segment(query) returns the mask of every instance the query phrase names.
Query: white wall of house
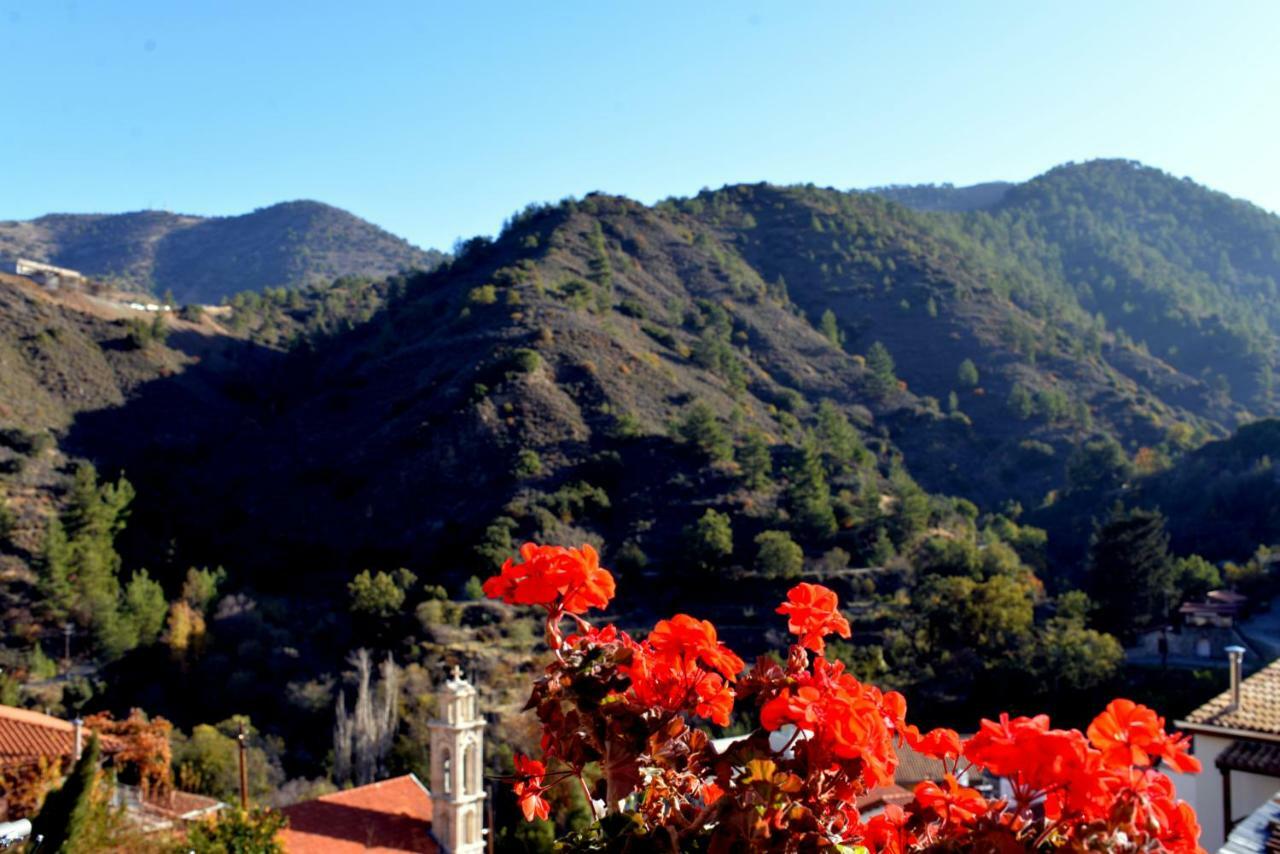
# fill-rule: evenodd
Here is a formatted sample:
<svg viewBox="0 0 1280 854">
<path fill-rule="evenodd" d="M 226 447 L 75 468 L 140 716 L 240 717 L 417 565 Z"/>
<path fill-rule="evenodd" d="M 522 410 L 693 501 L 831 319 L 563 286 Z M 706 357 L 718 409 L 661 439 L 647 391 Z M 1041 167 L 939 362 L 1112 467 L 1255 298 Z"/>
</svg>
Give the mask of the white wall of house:
<svg viewBox="0 0 1280 854">
<path fill-rule="evenodd" d="M 1194 775 L 1170 773 L 1180 799 L 1187 801 L 1196 811 L 1202 830 L 1200 845 L 1208 851 L 1214 852 L 1226 842 L 1226 822 L 1223 815 L 1223 776 L 1214 763 L 1217 757 L 1234 743 L 1235 739 L 1211 735 L 1194 734 L 1194 755 L 1202 763 L 1202 772 Z M 1236 820 L 1245 818 L 1275 796 L 1280 786 L 1280 778 L 1231 771 L 1232 811 Z"/>
</svg>

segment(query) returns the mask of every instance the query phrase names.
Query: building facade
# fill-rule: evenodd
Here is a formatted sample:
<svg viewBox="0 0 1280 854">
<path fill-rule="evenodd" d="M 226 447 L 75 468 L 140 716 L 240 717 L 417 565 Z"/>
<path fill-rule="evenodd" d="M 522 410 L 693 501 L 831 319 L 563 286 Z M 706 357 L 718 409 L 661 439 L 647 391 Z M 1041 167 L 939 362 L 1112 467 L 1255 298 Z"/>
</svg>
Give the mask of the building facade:
<svg viewBox="0 0 1280 854">
<path fill-rule="evenodd" d="M 1246 679 L 1242 675 L 1243 647 L 1228 648 L 1230 664 L 1228 689 L 1175 723 L 1175 728 L 1193 737 L 1193 753 L 1203 767 L 1199 774 L 1171 774 L 1179 796 L 1195 808 L 1202 830 L 1200 844 L 1212 852 L 1222 847 L 1235 825 L 1272 799 L 1280 788 L 1280 661 L 1274 662 Z"/>
<path fill-rule="evenodd" d="M 437 718 L 429 723 L 431 767 L 429 786 L 432 798 L 433 833 L 442 850 L 451 854 L 479 854 L 485 850 L 484 833 L 483 741 L 485 721 L 479 710 L 476 688 L 464 678 L 460 668 L 454 667 L 452 674 L 437 693 Z"/>
</svg>

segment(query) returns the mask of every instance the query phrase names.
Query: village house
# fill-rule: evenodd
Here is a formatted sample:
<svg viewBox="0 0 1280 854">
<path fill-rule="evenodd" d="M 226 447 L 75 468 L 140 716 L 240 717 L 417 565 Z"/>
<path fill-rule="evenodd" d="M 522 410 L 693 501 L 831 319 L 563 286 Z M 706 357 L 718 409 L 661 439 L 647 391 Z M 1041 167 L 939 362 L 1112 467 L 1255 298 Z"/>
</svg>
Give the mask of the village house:
<svg viewBox="0 0 1280 854">
<path fill-rule="evenodd" d="M 31 818 L 46 789 L 58 782 L 82 754 L 90 735 L 81 720 L 68 721 L 32 710 L 0 705 L 0 822 Z M 162 793 L 144 792 L 136 787 L 118 784 L 112 792 L 112 804 L 124 808 L 130 821 L 147 831 L 158 831 L 205 817 L 226 806 L 213 798 L 172 790 Z M 99 743 L 104 762 L 108 763 L 126 747 L 123 740 L 111 734 L 102 734 Z"/>
<path fill-rule="evenodd" d="M 1280 661 L 1276 661 L 1246 679 L 1242 674 L 1244 647 L 1228 647 L 1230 669 L 1229 688 L 1175 723 L 1175 728 L 1193 737 L 1193 753 L 1203 766 L 1201 773 L 1193 775 L 1170 773 L 1180 796 L 1196 810 L 1202 828 L 1201 845 L 1211 851 L 1219 849 L 1237 824 L 1271 801 L 1280 789 Z"/>
</svg>

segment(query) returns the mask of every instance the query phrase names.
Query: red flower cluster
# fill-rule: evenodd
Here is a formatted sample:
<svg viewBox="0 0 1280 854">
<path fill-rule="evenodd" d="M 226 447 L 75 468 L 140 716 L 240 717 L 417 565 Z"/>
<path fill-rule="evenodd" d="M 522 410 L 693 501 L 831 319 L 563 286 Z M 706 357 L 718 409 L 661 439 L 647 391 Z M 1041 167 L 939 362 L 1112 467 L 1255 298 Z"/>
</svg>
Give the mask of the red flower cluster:
<svg viewBox="0 0 1280 854">
<path fill-rule="evenodd" d="M 1115 765 L 1151 765 L 1153 759 L 1160 759 L 1166 762 L 1175 770 L 1182 773 L 1198 772 L 1201 767 L 1198 760 L 1189 755 L 1190 742 L 1185 736 L 1172 736 L 1165 731 L 1165 721 L 1152 710 L 1126 699 L 1115 699 L 1089 726 L 1087 734 L 1092 745 L 1102 751 L 1104 762 Z"/>
<path fill-rule="evenodd" d="M 857 776 L 867 789 L 891 783 L 897 762 L 893 743 L 900 710 L 905 710 L 905 701 L 897 693 L 882 694 L 876 687 L 863 684 L 844 671 L 844 664 L 819 657 L 813 661 L 812 671 L 794 672 L 788 686 L 760 708 L 760 726 L 771 733 L 790 723 L 807 735 L 801 745 L 812 765 L 823 768 L 835 760 L 860 760 Z"/>
<path fill-rule="evenodd" d="M 598 554 L 592 546 L 584 545 L 580 548 L 568 548 L 527 543 L 520 548 L 521 564 L 509 559 L 503 565 L 500 575 L 492 577 L 483 584 L 484 593 L 491 598 L 501 599 L 509 604 L 555 606 L 563 613 L 581 614 L 591 608 L 604 608 L 613 597 L 616 585 L 611 574 L 599 566 Z"/>
<path fill-rule="evenodd" d="M 799 583 L 788 592 L 787 601 L 777 608 L 775 612 L 789 616 L 788 630 L 799 637 L 801 645 L 817 653 L 824 652 L 826 635 L 834 633 L 849 639 L 851 631 L 849 623 L 837 610 L 838 600 L 836 594 L 825 586 L 808 583 Z"/>
<path fill-rule="evenodd" d="M 798 639 L 783 664 L 763 657 L 744 675 L 744 662 L 719 640 L 713 624 L 684 614 L 659 622 L 642 642 L 611 626 L 598 630 L 576 615 L 604 605 L 613 594 L 613 581 L 589 546 L 571 550 L 530 544 L 521 549 L 522 564 L 509 563 L 484 585 L 489 596 L 548 609 L 548 638 L 557 655 L 529 698 L 541 724 L 543 759 L 561 768 L 549 775 L 545 762 L 516 756 L 515 791 L 526 819 L 547 818 L 546 781 L 575 776 L 590 799 L 632 813 L 630 822 L 602 822 L 577 841 L 593 851 L 626 848 L 634 839 L 659 840 L 674 849 L 778 851 L 867 849 L 872 852 L 1164 851 L 1180 854 L 1199 853 L 1197 819 L 1156 764 L 1184 772 L 1200 770 L 1184 737 L 1168 734 L 1156 712 L 1127 700 L 1115 700 L 1082 732 L 1051 728 L 1047 716 L 989 719 L 969 741 L 942 727 L 923 734 L 906 720 L 905 698 L 860 682 L 822 654 L 827 634 L 851 635 L 834 592 L 815 584 L 796 584 L 779 610 Z M 854 805 L 862 794 L 892 781 L 901 744 L 943 761 L 950 774 L 916 788 L 913 801 L 864 821 Z M 727 725 L 736 703 L 757 708 L 760 727 L 718 752 L 708 734 L 690 724 L 695 716 Z M 981 772 L 1009 781 L 1012 797 L 990 799 L 963 781 Z M 565 614 L 573 615 L 578 631 L 561 643 L 556 625 Z M 594 793 L 586 781 L 587 766 L 599 767 L 601 776 Z"/>
<path fill-rule="evenodd" d="M 730 686 L 746 664 L 719 640 L 712 623 L 681 614 L 658 623 L 645 641 L 635 645 L 631 662 L 619 670 L 631 680 L 631 694 L 640 705 L 676 712 L 691 708 L 693 713 L 721 725 L 728 725 L 735 694 Z"/>
<path fill-rule="evenodd" d="M 1159 842 L 1162 851 L 1196 852 L 1199 828 L 1188 805 L 1177 801 L 1171 780 L 1151 767 L 1155 759 L 1163 759 L 1180 772 L 1199 772 L 1201 764 L 1187 753 L 1186 739 L 1165 733 L 1162 720 L 1152 710 L 1121 698 L 1112 702 L 1089 726 L 1087 737 L 1078 731 L 1051 729 L 1047 716 L 1009 718 L 1005 714 L 997 721 L 983 720 L 980 731 L 964 745 L 963 755 L 971 764 L 1009 781 L 1013 789 L 1013 803 L 1001 809 L 1011 822 L 1038 804 L 1048 820 L 1062 824 L 1060 835 L 1090 849 L 1115 838 Z"/>
</svg>

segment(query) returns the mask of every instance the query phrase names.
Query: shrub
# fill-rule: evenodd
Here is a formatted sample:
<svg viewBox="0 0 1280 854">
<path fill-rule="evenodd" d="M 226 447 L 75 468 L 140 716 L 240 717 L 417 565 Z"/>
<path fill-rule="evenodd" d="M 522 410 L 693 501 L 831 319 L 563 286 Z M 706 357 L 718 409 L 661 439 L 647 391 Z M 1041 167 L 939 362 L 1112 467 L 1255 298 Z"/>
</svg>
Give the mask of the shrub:
<svg viewBox="0 0 1280 854">
<path fill-rule="evenodd" d="M 794 579 L 800 576 L 803 566 L 804 556 L 802 548 L 792 540 L 789 534 L 784 531 L 771 530 L 759 534 L 754 541 L 758 548 L 757 557 L 757 567 L 768 578 Z"/>
<path fill-rule="evenodd" d="M 541 357 L 536 350 L 525 348 L 518 348 L 512 352 L 509 362 L 512 369 L 520 373 L 528 374 L 538 370 L 542 363 Z"/>
<path fill-rule="evenodd" d="M 473 305 L 492 305 L 497 303 L 497 288 L 492 284 L 486 284 L 471 289 L 468 294 L 468 302 Z"/>
<path fill-rule="evenodd" d="M 541 457 L 534 449 L 522 449 L 518 452 L 516 461 L 513 468 L 513 472 L 518 479 L 524 480 L 539 476 L 543 471 L 543 465 Z"/>
</svg>

